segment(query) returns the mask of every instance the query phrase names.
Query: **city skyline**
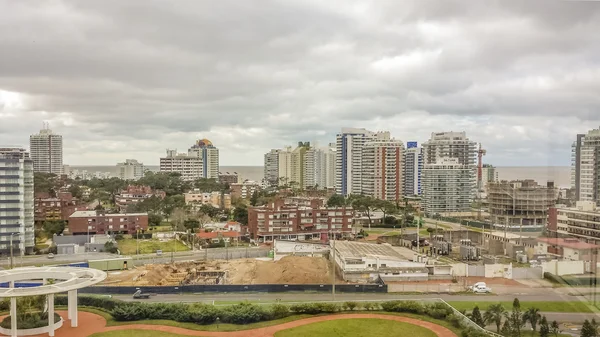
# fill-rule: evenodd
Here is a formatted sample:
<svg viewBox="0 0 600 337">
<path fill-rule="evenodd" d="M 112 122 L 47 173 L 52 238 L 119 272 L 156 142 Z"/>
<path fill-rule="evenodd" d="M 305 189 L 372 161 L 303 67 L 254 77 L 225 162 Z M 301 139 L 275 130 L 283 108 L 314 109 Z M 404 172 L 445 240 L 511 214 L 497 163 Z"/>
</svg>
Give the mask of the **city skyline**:
<svg viewBox="0 0 600 337">
<path fill-rule="evenodd" d="M 474 4 L 460 1 L 387 3 L 374 5 L 360 0 L 345 7 L 311 1 L 272 2 L 264 6 L 224 2 L 213 3 L 187 2 L 174 6 L 168 2 L 147 3 L 143 1 L 84 3 L 65 0 L 45 3 L 6 2 L 0 19 L 15 30 L 0 32 L 4 52 L 0 72 L 0 144 L 24 146 L 45 120 L 65 139 L 64 162 L 71 165 L 112 164 L 132 157 L 148 165 L 156 165 L 164 148 L 186 148 L 190 139 L 208 138 L 221 148 L 221 165 L 260 165 L 265 151 L 300 140 L 329 144 L 341 127 L 359 127 L 371 130 L 388 130 L 401 140 L 426 141 L 430 132 L 465 131 L 488 150 L 487 161 L 498 166 L 542 166 L 569 165 L 572 136 L 600 126 L 600 105 L 594 96 L 600 80 L 600 62 L 596 56 L 600 38 L 592 32 L 600 30 L 600 6 L 593 2 L 557 2 L 541 7 L 532 2 L 512 1 Z"/>
</svg>

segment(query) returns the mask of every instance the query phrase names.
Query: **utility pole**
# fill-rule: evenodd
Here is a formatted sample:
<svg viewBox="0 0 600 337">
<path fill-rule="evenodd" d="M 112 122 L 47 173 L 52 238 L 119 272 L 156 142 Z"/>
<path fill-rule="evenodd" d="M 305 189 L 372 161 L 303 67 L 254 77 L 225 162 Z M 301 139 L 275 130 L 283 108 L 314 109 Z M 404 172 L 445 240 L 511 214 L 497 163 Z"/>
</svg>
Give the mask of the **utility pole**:
<svg viewBox="0 0 600 337">
<path fill-rule="evenodd" d="M 336 270 L 335 251 L 335 240 L 332 240 L 331 250 L 332 252 L 332 296 L 334 302 L 335 300 L 335 286 Z"/>
</svg>

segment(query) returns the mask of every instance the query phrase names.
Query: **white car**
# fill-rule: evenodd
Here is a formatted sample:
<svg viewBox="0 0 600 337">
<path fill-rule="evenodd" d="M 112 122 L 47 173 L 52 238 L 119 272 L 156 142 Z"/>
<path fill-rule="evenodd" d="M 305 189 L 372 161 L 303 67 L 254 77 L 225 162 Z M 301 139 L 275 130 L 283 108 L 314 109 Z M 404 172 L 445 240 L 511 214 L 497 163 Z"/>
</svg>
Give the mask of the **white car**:
<svg viewBox="0 0 600 337">
<path fill-rule="evenodd" d="M 492 291 L 492 289 L 484 285 L 480 285 L 478 286 L 474 286 L 472 289 L 474 293 L 491 293 Z"/>
</svg>

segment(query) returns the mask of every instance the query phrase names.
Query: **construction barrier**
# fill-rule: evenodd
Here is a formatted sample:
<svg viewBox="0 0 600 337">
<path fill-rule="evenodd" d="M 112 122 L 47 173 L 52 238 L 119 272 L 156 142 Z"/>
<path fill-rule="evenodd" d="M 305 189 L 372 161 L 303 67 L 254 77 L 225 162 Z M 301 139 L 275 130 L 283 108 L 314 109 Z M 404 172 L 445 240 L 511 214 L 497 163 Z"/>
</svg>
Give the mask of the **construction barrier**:
<svg viewBox="0 0 600 337">
<path fill-rule="evenodd" d="M 165 294 L 192 293 L 224 293 L 229 292 L 233 293 L 254 292 L 278 293 L 285 292 L 332 292 L 332 285 L 317 285 L 275 284 L 257 284 L 255 285 L 194 285 L 172 286 L 96 286 L 80 289 L 79 293 L 100 294 L 128 294 L 132 295 L 140 288 L 144 293 Z M 387 285 L 378 284 L 356 285 L 343 284 L 335 286 L 336 292 L 345 293 L 387 293 Z"/>
</svg>

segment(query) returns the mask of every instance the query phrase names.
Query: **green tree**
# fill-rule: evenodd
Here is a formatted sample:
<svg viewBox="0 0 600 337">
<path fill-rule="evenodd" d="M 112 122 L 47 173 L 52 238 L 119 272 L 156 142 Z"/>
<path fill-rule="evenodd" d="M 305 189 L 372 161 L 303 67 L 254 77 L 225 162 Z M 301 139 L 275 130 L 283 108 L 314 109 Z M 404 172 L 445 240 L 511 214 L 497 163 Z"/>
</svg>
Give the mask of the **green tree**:
<svg viewBox="0 0 600 337">
<path fill-rule="evenodd" d="M 253 206 L 257 206 L 259 197 L 258 191 L 256 190 L 255 190 L 252 195 L 250 199 L 250 205 Z"/>
<path fill-rule="evenodd" d="M 179 208 L 183 209 L 186 207 L 185 200 L 183 195 L 171 195 L 173 196 L 168 196 L 164 199 L 162 212 L 168 220 L 169 219 L 174 211 L 175 209 Z"/>
<path fill-rule="evenodd" d="M 49 193 L 53 197 L 57 196 L 55 190 L 57 188 L 58 178 L 55 174 L 39 172 L 34 172 L 34 189 L 35 193 Z"/>
<path fill-rule="evenodd" d="M 470 315 L 469 314 L 471 320 L 476 324 L 484 328 L 486 324 L 483 318 L 480 310 L 478 306 L 475 306 L 473 310 Z"/>
<path fill-rule="evenodd" d="M 543 316 L 540 321 L 540 331 L 539 333 L 540 337 L 549 337 L 550 333 L 550 328 L 546 317 L 544 316 Z"/>
<path fill-rule="evenodd" d="M 595 318 L 592 318 L 591 323 L 591 325 L 596 333 L 596 335 L 600 335 L 600 327 L 598 323 L 596 322 Z"/>
<path fill-rule="evenodd" d="M 558 323 L 555 319 L 551 324 L 550 329 L 551 327 L 551 331 L 555 336 L 556 337 L 560 334 L 560 328 Z"/>
<path fill-rule="evenodd" d="M 234 208 L 233 213 L 233 219 L 238 222 L 244 225 L 248 225 L 248 210 L 246 206 L 242 204 L 239 204 Z"/>
<path fill-rule="evenodd" d="M 528 308 L 523 315 L 523 319 L 524 323 L 529 322 L 534 332 L 534 334 L 537 330 L 537 325 L 541 318 L 540 310 L 537 308 Z"/>
<path fill-rule="evenodd" d="M 520 301 L 516 297 L 513 302 L 512 311 L 509 313 L 507 313 L 507 320 L 509 323 L 511 330 L 511 336 L 516 337 L 521 337 L 521 330 L 524 325 L 523 314 L 521 310 Z"/>
<path fill-rule="evenodd" d="M 206 215 L 211 218 L 215 218 L 219 213 L 220 212 L 219 209 L 209 204 L 202 204 L 204 205 L 200 206 L 199 211 L 205 215 Z"/>
<path fill-rule="evenodd" d="M 327 207 L 344 207 L 346 204 L 346 200 L 343 195 L 337 194 L 332 194 L 327 201 Z"/>
<path fill-rule="evenodd" d="M 583 324 L 580 334 L 581 337 L 597 337 L 597 333 L 596 328 L 592 325 L 590 321 L 586 319 Z"/>
<path fill-rule="evenodd" d="M 368 226 L 370 230 L 372 221 L 372 215 L 373 211 L 377 208 L 377 204 L 376 199 L 366 196 L 359 196 L 354 198 L 352 202 L 352 206 L 354 210 L 362 213 L 366 215 L 368 219 Z"/>
<path fill-rule="evenodd" d="M 58 235 L 62 234 L 65 228 L 65 221 L 60 220 L 58 221 L 45 221 L 42 225 L 42 227 L 47 237 L 51 238 L 55 235 L 54 234 Z"/>
<path fill-rule="evenodd" d="M 162 223 L 163 217 L 159 214 L 153 213 L 149 213 L 148 216 L 148 220 L 149 224 L 151 227 L 158 226 Z"/>
<path fill-rule="evenodd" d="M 506 311 L 502 304 L 494 304 L 489 306 L 487 311 L 484 313 L 483 317 L 485 322 L 495 323 L 497 329 L 497 333 L 500 333 L 501 329 L 502 321 L 506 313 Z"/>
<path fill-rule="evenodd" d="M 200 223 L 198 220 L 192 219 L 186 219 L 183 224 L 185 228 L 190 230 L 193 233 L 195 233 L 198 228 L 200 228 Z"/>
<path fill-rule="evenodd" d="M 513 335 L 512 326 L 511 328 L 510 322 L 509 320 L 505 320 L 500 332 L 503 336 L 510 337 Z"/>
<path fill-rule="evenodd" d="M 74 198 L 76 198 L 81 199 L 83 195 L 83 191 L 81 187 L 79 185 L 75 184 L 71 184 L 71 185 L 68 189 L 68 190 Z"/>
</svg>

